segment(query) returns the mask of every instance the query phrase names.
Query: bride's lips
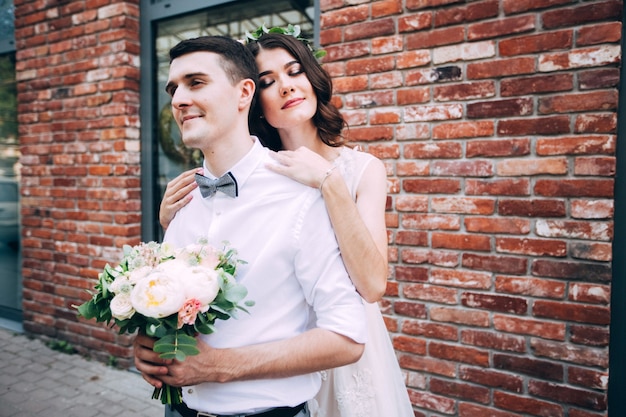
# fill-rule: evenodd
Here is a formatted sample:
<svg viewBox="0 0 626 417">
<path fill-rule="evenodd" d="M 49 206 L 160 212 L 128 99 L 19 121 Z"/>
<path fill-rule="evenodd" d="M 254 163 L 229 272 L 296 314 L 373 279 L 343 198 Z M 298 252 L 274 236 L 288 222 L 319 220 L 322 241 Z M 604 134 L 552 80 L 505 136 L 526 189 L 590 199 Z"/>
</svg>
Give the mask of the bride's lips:
<svg viewBox="0 0 626 417">
<path fill-rule="evenodd" d="M 285 109 L 296 105 L 305 100 L 302 98 L 295 98 L 297 99 L 292 99 L 286 102 L 281 108 L 281 109 Z"/>
</svg>

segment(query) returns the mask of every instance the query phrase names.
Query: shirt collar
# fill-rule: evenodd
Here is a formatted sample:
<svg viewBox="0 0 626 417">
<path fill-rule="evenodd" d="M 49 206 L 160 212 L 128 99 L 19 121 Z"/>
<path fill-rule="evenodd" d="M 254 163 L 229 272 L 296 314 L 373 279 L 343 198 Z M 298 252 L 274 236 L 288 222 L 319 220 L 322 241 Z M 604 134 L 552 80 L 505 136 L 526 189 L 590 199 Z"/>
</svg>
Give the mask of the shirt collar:
<svg viewBox="0 0 626 417">
<path fill-rule="evenodd" d="M 240 191 L 243 186 L 251 174 L 263 159 L 267 149 L 262 145 L 257 137 L 251 135 L 251 137 L 254 142 L 250 150 L 232 167 L 227 171 L 232 173 L 236 180 Z M 206 166 L 206 162 L 203 162 L 204 172 L 206 173 L 210 173 Z M 213 178 L 210 174 L 206 176 Z"/>
</svg>

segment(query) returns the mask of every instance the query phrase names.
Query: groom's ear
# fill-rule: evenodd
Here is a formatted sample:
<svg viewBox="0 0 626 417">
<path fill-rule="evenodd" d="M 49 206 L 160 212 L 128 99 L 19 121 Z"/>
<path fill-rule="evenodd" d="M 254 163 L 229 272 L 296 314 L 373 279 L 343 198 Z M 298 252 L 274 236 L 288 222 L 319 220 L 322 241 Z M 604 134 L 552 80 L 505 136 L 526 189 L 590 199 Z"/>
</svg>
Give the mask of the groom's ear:
<svg viewBox="0 0 626 417">
<path fill-rule="evenodd" d="M 255 84 L 253 80 L 248 78 L 240 81 L 239 85 L 241 93 L 239 103 L 239 110 L 243 110 L 250 107 L 251 104 L 254 97 L 255 92 L 256 88 Z"/>
</svg>

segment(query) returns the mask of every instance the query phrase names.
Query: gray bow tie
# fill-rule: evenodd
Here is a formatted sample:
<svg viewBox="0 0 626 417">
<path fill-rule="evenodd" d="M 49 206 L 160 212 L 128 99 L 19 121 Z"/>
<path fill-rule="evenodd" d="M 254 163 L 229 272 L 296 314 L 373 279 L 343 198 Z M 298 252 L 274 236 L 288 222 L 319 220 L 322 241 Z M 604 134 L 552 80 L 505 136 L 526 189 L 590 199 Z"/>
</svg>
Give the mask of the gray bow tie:
<svg viewBox="0 0 626 417">
<path fill-rule="evenodd" d="M 205 198 L 213 196 L 218 190 L 232 197 L 236 197 L 238 194 L 238 190 L 237 183 L 233 175 L 229 172 L 218 179 L 211 179 L 199 174 L 195 174 L 195 179 L 199 186 L 202 196 Z"/>
</svg>

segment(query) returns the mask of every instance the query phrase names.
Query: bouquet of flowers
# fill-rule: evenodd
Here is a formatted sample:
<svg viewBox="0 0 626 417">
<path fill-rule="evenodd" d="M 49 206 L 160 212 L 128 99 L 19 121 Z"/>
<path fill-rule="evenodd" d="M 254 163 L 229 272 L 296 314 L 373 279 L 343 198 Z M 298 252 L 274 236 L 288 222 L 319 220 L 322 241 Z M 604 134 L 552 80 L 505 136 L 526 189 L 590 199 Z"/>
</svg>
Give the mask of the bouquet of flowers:
<svg viewBox="0 0 626 417">
<path fill-rule="evenodd" d="M 91 299 L 78 307 L 78 314 L 84 318 L 109 323 L 113 320 L 119 328 L 119 334 L 132 333 L 137 330 L 157 339 L 153 348 L 162 358 L 183 361 L 187 356 L 199 354 L 195 337 L 198 333 L 209 334 L 215 331 L 214 324 L 217 319 L 225 320 L 236 316 L 238 310 L 247 311 L 241 303 L 247 294 L 247 289 L 236 282 L 234 278 L 238 264 L 246 262 L 237 259 L 235 250 L 224 246 L 223 250 L 218 250 L 202 241 L 176 250 L 166 243 L 147 242 L 133 247 L 126 245 L 123 249 L 123 259 L 117 267 L 111 267 L 108 263 L 100 274 Z M 160 389 L 155 388 L 152 398 L 161 400 L 162 404 L 180 404 L 182 400 L 182 389 L 165 385 Z M 253 301 L 245 301 L 244 306 L 253 306 Z"/>
</svg>

